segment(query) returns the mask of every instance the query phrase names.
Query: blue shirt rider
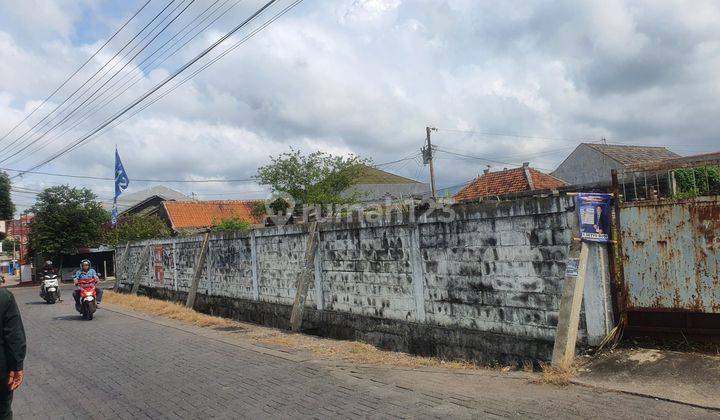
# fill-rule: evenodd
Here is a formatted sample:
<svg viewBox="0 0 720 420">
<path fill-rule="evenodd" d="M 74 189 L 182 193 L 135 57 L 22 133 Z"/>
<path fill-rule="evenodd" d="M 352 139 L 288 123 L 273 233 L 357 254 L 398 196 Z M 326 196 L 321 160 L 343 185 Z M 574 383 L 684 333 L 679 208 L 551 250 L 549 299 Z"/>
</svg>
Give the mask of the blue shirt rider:
<svg viewBox="0 0 720 420">
<path fill-rule="evenodd" d="M 100 280 L 95 270 L 91 268 L 91 264 L 89 260 L 85 259 L 81 261 L 80 268 L 73 277 L 74 283 L 77 285 L 78 280 L 94 279 L 96 283 Z M 97 296 L 97 303 L 101 303 L 103 292 L 101 288 L 97 286 L 96 290 Z M 76 289 L 73 293 L 74 301 L 75 299 L 76 306 L 79 306 L 79 289 Z"/>
</svg>

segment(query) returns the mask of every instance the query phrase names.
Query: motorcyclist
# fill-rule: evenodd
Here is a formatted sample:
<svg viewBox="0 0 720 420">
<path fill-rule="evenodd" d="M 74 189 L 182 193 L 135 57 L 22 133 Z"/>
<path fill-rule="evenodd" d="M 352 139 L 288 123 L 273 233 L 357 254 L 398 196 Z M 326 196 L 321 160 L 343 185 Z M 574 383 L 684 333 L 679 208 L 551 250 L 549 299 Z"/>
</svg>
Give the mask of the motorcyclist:
<svg viewBox="0 0 720 420">
<path fill-rule="evenodd" d="M 46 275 L 52 275 L 57 274 L 57 270 L 53 265 L 52 261 L 51 260 L 47 260 L 44 265 L 42 269 L 42 273 L 43 277 Z M 41 296 L 44 289 L 44 285 L 42 281 L 40 283 Z M 57 292 L 58 298 L 60 295 L 60 289 L 58 288 L 56 292 Z"/>
<path fill-rule="evenodd" d="M 48 273 L 54 274 L 56 273 L 56 269 L 55 269 L 51 260 L 46 260 L 42 270 L 43 274 Z"/>
<path fill-rule="evenodd" d="M 93 268 L 91 268 L 91 264 L 89 260 L 85 259 L 81 261 L 80 268 L 73 277 L 74 283 L 77 287 L 79 279 L 87 282 L 89 281 L 94 282 L 96 285 L 99 280 L 99 277 Z M 80 288 L 76 287 L 75 291 L 73 293 L 73 297 L 75 301 L 77 309 L 79 308 Z M 97 301 L 98 305 L 102 299 L 102 289 L 96 286 Z"/>
</svg>

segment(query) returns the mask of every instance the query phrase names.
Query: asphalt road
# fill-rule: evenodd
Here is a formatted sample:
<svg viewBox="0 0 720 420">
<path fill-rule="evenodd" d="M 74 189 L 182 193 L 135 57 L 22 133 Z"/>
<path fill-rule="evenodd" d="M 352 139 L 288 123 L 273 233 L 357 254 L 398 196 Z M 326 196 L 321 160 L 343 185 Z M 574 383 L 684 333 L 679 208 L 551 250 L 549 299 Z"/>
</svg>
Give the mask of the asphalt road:
<svg viewBox="0 0 720 420">
<path fill-rule="evenodd" d="M 14 408 L 16 418 L 256 418 L 279 417 L 321 418 L 336 417 L 365 418 L 449 417 L 502 418 L 719 418 L 718 412 L 647 398 L 575 386 L 565 387 L 531 384 L 527 380 L 504 376 L 492 371 L 464 374 L 435 371 L 416 372 L 396 368 L 340 365 L 288 355 L 233 341 L 232 332 L 207 331 L 108 307 L 101 308 L 93 321 L 82 320 L 74 310 L 68 290 L 64 302 L 49 306 L 41 301 L 35 288 L 13 289 L 23 315 L 29 348 L 26 364 L 26 382 L 16 394 Z"/>
</svg>

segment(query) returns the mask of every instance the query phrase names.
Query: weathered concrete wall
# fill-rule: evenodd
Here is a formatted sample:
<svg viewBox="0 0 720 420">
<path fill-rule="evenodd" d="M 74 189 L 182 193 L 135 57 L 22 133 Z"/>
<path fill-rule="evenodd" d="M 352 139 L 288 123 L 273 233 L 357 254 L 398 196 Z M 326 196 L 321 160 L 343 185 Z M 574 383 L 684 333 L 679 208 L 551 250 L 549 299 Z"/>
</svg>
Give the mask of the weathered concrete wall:
<svg viewBox="0 0 720 420">
<path fill-rule="evenodd" d="M 324 335 L 365 340 L 388 348 L 425 354 L 486 360 L 549 359 L 552 348 L 563 279 L 575 220 L 573 199 L 562 196 L 455 206 L 452 219 L 446 214 L 421 216 L 417 222 L 327 223 L 320 225 L 320 243 L 316 259 L 315 280 L 308 293 L 305 327 Z M 225 234 L 211 237 L 206 267 L 202 267 L 197 309 L 279 327 L 287 327 L 290 306 L 295 296 L 295 282 L 303 263 L 307 237 L 305 224 L 256 230 L 248 234 Z M 201 236 L 134 243 L 129 249 L 130 268 L 136 268 L 142 252 L 152 252 L 155 247 L 163 247 L 164 280 L 161 285 L 152 273 L 156 271 L 153 260 L 140 272 L 144 293 L 165 298 L 182 299 L 186 295 L 202 241 Z M 132 282 L 121 271 L 120 282 L 128 287 Z M 581 332 L 581 345 L 586 343 L 586 335 Z"/>
</svg>

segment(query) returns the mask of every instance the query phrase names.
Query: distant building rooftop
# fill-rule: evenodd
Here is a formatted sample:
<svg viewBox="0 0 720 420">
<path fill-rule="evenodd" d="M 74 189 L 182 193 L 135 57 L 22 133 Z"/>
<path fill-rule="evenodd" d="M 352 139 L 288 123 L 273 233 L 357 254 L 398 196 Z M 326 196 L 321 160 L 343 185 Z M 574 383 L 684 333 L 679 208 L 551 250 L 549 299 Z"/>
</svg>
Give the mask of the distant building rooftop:
<svg viewBox="0 0 720 420">
<path fill-rule="evenodd" d="M 639 162 L 656 161 L 672 158 L 676 158 L 680 156 L 664 147 L 650 146 L 639 146 L 611 144 L 581 143 L 624 165 L 634 164 Z"/>
<path fill-rule="evenodd" d="M 505 169 L 501 171 L 491 172 L 487 171 L 480 176 L 467 186 L 458 192 L 453 198 L 457 201 L 465 201 L 477 199 L 486 196 L 493 196 L 535 190 L 553 189 L 562 187 L 568 184 L 561 180 L 532 168 L 526 164 L 522 167 L 513 169 Z"/>
<path fill-rule="evenodd" d="M 356 184 L 421 184 L 418 181 L 387 172 L 370 166 L 364 166 L 355 181 Z"/>
<path fill-rule="evenodd" d="M 254 224 L 262 223 L 263 217 L 256 217 L 252 215 L 252 206 L 258 200 L 219 200 L 217 201 L 167 201 L 163 202 L 164 211 L 169 221 L 171 228 L 175 231 L 200 229 L 204 229 L 216 225 L 224 219 L 235 218 L 239 218 Z"/>
<path fill-rule="evenodd" d="M 659 162 L 680 157 L 680 156 L 664 147 L 648 146 L 588 143 L 580 143 L 560 164 L 551 174 L 556 177 L 563 180 L 572 185 L 579 186 L 609 186 L 611 182 L 611 171 L 615 170 L 619 172 L 623 171 L 629 166 L 640 163 Z"/>
<path fill-rule="evenodd" d="M 650 171 L 671 170 L 692 167 L 711 165 L 720 165 L 720 152 L 714 152 L 674 158 L 659 161 L 643 162 L 638 162 L 627 166 L 627 171 Z"/>
<path fill-rule="evenodd" d="M 162 185 L 157 185 L 155 186 L 138 191 L 125 194 L 124 192 L 118 199 L 118 210 L 122 212 L 132 207 L 153 197 L 158 197 L 164 200 L 188 200 L 191 198 L 182 193 Z"/>
<path fill-rule="evenodd" d="M 365 203 L 374 202 L 381 202 L 388 199 L 392 200 L 416 197 L 421 197 L 429 193 L 429 186 L 425 183 L 381 170 L 375 167 L 363 165 L 359 174 L 355 179 L 353 185 L 343 191 L 343 195 L 355 195 L 358 200 Z"/>
</svg>

